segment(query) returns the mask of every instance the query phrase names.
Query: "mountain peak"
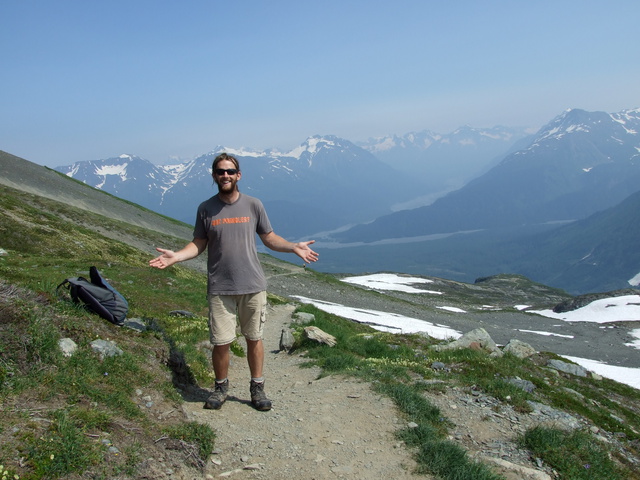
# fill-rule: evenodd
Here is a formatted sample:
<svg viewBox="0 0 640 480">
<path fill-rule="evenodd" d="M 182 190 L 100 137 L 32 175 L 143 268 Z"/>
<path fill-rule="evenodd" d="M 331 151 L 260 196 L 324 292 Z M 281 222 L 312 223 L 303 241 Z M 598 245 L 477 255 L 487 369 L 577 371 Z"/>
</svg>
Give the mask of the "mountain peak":
<svg viewBox="0 0 640 480">
<path fill-rule="evenodd" d="M 624 110 L 620 112 L 611 114 L 599 111 L 591 112 L 580 109 L 568 109 L 540 129 L 531 147 L 538 146 L 542 141 L 553 139 L 558 140 L 567 135 L 576 134 L 587 134 L 597 132 L 615 140 L 620 134 L 637 134 L 637 127 L 640 120 L 640 109 L 630 110 Z"/>
<path fill-rule="evenodd" d="M 352 144 L 350 142 L 333 135 L 316 135 L 309 137 L 298 147 L 285 155 L 299 159 L 304 155 L 314 155 L 324 149 L 339 146 L 347 146 Z"/>
</svg>

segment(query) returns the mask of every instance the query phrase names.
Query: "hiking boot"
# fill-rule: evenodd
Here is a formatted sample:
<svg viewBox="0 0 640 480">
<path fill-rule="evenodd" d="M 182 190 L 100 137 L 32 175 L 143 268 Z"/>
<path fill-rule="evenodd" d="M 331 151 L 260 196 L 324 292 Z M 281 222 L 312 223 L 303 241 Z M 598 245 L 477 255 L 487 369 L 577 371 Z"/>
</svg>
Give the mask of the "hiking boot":
<svg viewBox="0 0 640 480">
<path fill-rule="evenodd" d="M 207 399 L 204 405 L 204 409 L 220 409 L 227 398 L 229 383 L 228 379 L 221 383 L 216 382 L 214 391 Z"/>
<path fill-rule="evenodd" d="M 253 381 L 252 380 L 250 386 L 251 400 L 252 404 L 257 410 L 262 411 L 267 411 L 271 409 L 272 405 L 270 400 L 269 400 L 264 392 L 264 382 L 260 383 Z"/>
</svg>

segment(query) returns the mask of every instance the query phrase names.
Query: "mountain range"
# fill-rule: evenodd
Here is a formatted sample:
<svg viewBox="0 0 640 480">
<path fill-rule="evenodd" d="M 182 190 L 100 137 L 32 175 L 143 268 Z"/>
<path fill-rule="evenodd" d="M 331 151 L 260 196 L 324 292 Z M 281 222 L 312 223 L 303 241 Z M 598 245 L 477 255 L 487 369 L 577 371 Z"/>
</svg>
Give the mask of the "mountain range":
<svg viewBox="0 0 640 480">
<path fill-rule="evenodd" d="M 263 199 L 277 232 L 290 238 L 316 237 L 324 250 L 319 268 L 329 272 L 396 271 L 434 275 L 464 281 L 502 272 L 521 273 L 537 281 L 575 293 L 629 287 L 640 270 L 635 231 L 638 197 L 632 195 L 640 189 L 640 110 L 627 110 L 613 114 L 572 109 L 562 113 L 530 137 L 524 130 L 462 128 L 445 137 L 426 132 L 373 139 L 360 145 L 332 136 L 313 136 L 292 152 L 236 150 L 220 147 L 185 164 L 161 167 L 131 155 L 58 167 L 59 172 L 189 224 L 198 203 L 214 193 L 209 171 L 212 160 L 219 151 L 226 151 L 239 157 L 244 173 L 240 190 Z M 461 187 L 442 196 L 442 192 L 468 175 L 478 175 Z M 439 193 L 431 178 L 439 174 L 442 179 Z M 423 202 L 417 209 L 405 207 Z"/>
<path fill-rule="evenodd" d="M 77 162 L 72 165 L 57 167 L 58 171 L 83 182 L 161 213 L 192 224 L 198 204 L 216 192 L 210 174 L 212 161 L 219 152 L 226 151 L 239 159 L 244 174 L 240 184 L 241 190 L 262 200 L 277 231 L 284 236 L 303 237 L 374 219 L 399 209 L 429 203 L 460 182 L 460 175 L 482 170 L 512 146 L 513 140 L 521 138 L 526 134 L 523 129 L 496 128 L 488 130 L 465 128 L 448 135 L 438 135 L 428 132 L 408 134 L 403 137 L 373 139 L 361 146 L 334 136 L 313 136 L 291 152 L 241 150 L 220 146 L 194 160 L 176 165 L 159 166 L 134 155 L 125 154 L 107 159 Z M 402 189 L 393 188 L 393 183 L 402 183 Z M 448 167 L 442 169 L 443 158 Z"/>
<path fill-rule="evenodd" d="M 497 166 L 428 206 L 399 212 L 379 218 L 374 222 L 358 226 L 334 236 L 337 241 L 373 241 L 389 238 L 397 238 L 485 229 L 511 227 L 578 220 L 615 205 L 640 189 L 640 110 L 630 110 L 612 114 L 574 110 L 564 112 L 539 130 L 526 148 L 510 153 Z"/>
</svg>

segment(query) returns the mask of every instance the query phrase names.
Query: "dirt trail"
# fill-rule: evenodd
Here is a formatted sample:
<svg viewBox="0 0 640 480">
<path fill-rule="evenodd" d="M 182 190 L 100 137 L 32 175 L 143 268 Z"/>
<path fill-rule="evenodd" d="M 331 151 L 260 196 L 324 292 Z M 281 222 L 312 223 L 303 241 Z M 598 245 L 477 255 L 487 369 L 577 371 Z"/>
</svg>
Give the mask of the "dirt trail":
<svg viewBox="0 0 640 480">
<path fill-rule="evenodd" d="M 299 368 L 305 360 L 298 354 L 291 355 L 278 351 L 281 329 L 291 323 L 292 305 L 269 307 L 265 333 L 265 390 L 274 404 L 270 412 L 257 412 L 249 403 L 249 371 L 245 358 L 232 357 L 230 372 L 230 397 L 219 411 L 204 410 L 201 402 L 186 402 L 184 409 L 189 419 L 208 423 L 217 431 L 216 449 L 204 473 L 213 478 L 221 475 L 237 478 L 268 479 L 312 479 L 430 478 L 413 474 L 415 463 L 410 453 L 393 434 L 404 425 L 391 400 L 373 392 L 368 384 L 351 378 L 331 376 L 317 380 L 320 370 L 316 368 Z"/>
</svg>

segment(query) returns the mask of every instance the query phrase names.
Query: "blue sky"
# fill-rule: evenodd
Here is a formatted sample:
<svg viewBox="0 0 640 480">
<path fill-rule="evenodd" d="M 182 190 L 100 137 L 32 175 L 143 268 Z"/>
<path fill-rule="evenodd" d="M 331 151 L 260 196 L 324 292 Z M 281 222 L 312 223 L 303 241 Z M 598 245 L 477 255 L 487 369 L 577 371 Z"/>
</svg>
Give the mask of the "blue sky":
<svg viewBox="0 0 640 480">
<path fill-rule="evenodd" d="M 482 128 L 496 125 L 540 127 L 569 107 L 611 112 L 640 107 L 640 51 L 637 32 L 640 7 L 638 0 L 485 1 L 375 0 L 174 1 L 0 0 L 0 149 L 50 167 L 131 153 L 161 164 L 171 159 L 188 160 L 221 145 L 237 148 L 292 150 L 312 134 L 333 134 L 355 142 L 387 134 L 426 130 L 445 134 L 464 124 Z"/>
</svg>

